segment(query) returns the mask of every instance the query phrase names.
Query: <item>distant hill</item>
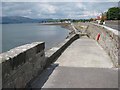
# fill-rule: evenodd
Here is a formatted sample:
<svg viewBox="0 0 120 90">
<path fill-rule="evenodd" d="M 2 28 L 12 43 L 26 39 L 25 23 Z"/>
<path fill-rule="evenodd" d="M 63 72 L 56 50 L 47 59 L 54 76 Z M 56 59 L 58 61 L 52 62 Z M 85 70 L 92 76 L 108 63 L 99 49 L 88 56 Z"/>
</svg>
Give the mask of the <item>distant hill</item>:
<svg viewBox="0 0 120 90">
<path fill-rule="evenodd" d="M 0 17 L 0 23 L 4 24 L 15 23 L 39 23 L 47 21 L 49 19 L 33 19 L 25 17 L 17 16 L 3 16 L 5 17 Z"/>
</svg>

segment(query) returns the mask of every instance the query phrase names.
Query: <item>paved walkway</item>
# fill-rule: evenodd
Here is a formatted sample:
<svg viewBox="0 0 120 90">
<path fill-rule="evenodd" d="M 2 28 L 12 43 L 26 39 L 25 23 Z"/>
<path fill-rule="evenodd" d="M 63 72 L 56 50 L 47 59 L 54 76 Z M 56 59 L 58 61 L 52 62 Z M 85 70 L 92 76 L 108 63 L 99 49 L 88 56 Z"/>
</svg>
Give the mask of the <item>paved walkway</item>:
<svg viewBox="0 0 120 90">
<path fill-rule="evenodd" d="M 105 68 L 103 67 L 109 68 L 113 67 L 113 65 L 109 57 L 105 51 L 99 46 L 97 42 L 91 39 L 89 39 L 86 37 L 79 39 L 72 43 L 64 52 L 58 59 L 58 60 L 55 62 L 59 64 L 59 66 L 63 66 L 78 67 L 100 67 Z"/>
<path fill-rule="evenodd" d="M 53 64 L 44 71 L 32 84 L 32 87 L 35 88 L 74 88 L 117 88 L 118 86 L 118 70 L 115 68 L 113 68 L 113 65 L 109 57 L 102 48 L 98 45 L 96 41 L 93 40 L 86 37 L 83 37 L 73 42 L 63 53 L 54 64 Z"/>
</svg>

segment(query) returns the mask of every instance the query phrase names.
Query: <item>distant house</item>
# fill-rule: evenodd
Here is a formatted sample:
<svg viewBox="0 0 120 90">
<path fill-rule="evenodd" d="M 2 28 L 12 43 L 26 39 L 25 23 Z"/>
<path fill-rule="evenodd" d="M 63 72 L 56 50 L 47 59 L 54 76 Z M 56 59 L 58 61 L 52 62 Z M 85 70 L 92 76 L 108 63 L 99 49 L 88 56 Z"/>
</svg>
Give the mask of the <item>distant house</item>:
<svg viewBox="0 0 120 90">
<path fill-rule="evenodd" d="M 101 16 L 97 16 L 97 20 L 101 20 Z"/>
<path fill-rule="evenodd" d="M 63 21 L 66 23 L 71 23 L 71 21 Z"/>
<path fill-rule="evenodd" d="M 99 25 L 102 21 L 102 24 L 105 24 L 105 20 L 107 19 L 106 16 L 107 15 L 102 13 L 100 16 L 97 16 L 97 21 Z"/>
</svg>

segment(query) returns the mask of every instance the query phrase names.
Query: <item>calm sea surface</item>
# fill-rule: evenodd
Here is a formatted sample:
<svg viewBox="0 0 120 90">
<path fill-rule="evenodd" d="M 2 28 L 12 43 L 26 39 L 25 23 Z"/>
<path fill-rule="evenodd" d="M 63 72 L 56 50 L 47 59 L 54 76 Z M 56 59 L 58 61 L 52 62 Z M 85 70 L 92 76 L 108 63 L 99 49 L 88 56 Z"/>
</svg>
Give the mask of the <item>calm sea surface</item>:
<svg viewBox="0 0 120 90">
<path fill-rule="evenodd" d="M 64 41 L 64 40 L 68 34 L 69 32 L 70 31 L 66 29 L 59 26 L 45 25 L 41 25 L 37 23 L 34 23 L 30 24 L 3 24 L 2 27 L 2 52 L 8 51 L 9 50 L 15 47 L 26 44 L 34 42 L 39 42 L 44 41 L 46 45 L 46 49 L 52 48 L 53 47 L 57 44 L 58 44 L 63 41 Z"/>
</svg>

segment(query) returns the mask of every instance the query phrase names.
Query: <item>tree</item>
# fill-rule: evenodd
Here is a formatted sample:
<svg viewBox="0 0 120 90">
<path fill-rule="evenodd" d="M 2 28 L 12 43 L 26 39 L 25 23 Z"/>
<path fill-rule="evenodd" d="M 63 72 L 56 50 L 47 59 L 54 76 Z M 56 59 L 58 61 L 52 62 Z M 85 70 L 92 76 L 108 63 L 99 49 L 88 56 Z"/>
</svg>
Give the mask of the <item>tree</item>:
<svg viewBox="0 0 120 90">
<path fill-rule="evenodd" d="M 93 21 L 93 18 L 90 18 L 90 21 Z"/>
<path fill-rule="evenodd" d="M 104 14 L 102 12 L 101 21 L 102 22 L 104 22 L 105 18 Z"/>
<path fill-rule="evenodd" d="M 109 9 L 106 14 L 107 14 L 107 19 L 110 20 L 120 20 L 120 8 L 118 7 L 113 7 Z"/>
</svg>

